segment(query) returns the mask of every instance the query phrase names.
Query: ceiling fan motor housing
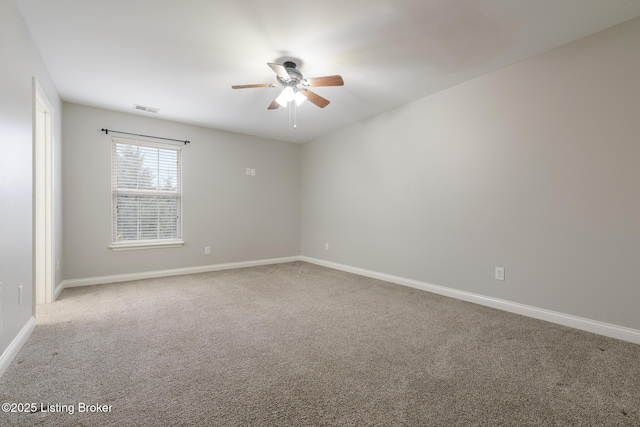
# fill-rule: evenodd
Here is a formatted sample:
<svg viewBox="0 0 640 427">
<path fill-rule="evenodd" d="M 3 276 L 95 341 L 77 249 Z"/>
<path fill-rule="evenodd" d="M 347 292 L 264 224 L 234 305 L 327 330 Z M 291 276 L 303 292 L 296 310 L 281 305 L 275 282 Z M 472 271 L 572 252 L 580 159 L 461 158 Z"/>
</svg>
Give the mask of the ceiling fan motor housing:
<svg viewBox="0 0 640 427">
<path fill-rule="evenodd" d="M 296 69 L 296 63 L 289 61 L 283 62 L 283 65 L 291 80 L 288 82 L 283 81 L 279 76 L 277 78 L 282 84 L 287 85 L 295 86 L 300 83 L 303 78 L 302 73 Z"/>
</svg>

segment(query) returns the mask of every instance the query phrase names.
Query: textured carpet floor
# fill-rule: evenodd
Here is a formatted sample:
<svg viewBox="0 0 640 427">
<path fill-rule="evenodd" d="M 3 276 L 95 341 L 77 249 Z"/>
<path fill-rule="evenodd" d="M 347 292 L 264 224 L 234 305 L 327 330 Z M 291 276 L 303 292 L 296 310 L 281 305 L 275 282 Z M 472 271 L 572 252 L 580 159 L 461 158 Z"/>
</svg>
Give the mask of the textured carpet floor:
<svg viewBox="0 0 640 427">
<path fill-rule="evenodd" d="M 640 346 L 404 287 L 296 261 L 284 264 L 64 290 L 58 302 L 37 308 L 37 328 L 0 381 L 0 402 L 37 403 L 37 413 L 0 413 L 0 425 L 49 426 L 437 426 L 640 426 Z M 112 405 L 108 413 L 79 413 L 80 403 Z"/>
</svg>

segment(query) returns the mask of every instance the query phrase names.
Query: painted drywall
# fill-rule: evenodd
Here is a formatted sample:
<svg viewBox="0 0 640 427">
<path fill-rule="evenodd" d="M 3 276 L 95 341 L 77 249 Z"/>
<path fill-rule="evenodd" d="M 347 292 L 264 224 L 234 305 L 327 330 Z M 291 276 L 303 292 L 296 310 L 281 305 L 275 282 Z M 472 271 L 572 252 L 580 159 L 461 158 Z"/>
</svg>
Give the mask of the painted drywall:
<svg viewBox="0 0 640 427">
<path fill-rule="evenodd" d="M 302 152 L 302 255 L 439 285 L 640 330 L 640 271 L 637 264 L 640 251 L 640 196 L 640 100 L 640 18 L 621 25 L 354 125 L 304 145 Z M 494 280 L 494 267 L 506 268 L 506 281 Z"/>
<path fill-rule="evenodd" d="M 54 191 L 54 257 L 60 256 L 62 245 L 61 192 L 61 100 L 51 80 L 47 70 L 18 9 L 13 0 L 0 0 L 0 56 L 3 60 L 0 69 L 0 128 L 2 132 L 0 164 L 0 283 L 0 332 L 0 355 L 4 352 L 20 331 L 34 315 L 33 264 L 33 128 L 32 124 L 34 104 L 33 77 L 37 79 L 54 110 L 54 145 L 53 149 L 54 159 L 53 171 Z M 23 304 L 18 306 L 18 286 L 23 286 Z M 62 279 L 62 270 L 57 270 L 55 282 L 59 283 Z"/>
<path fill-rule="evenodd" d="M 168 121 L 135 114 L 127 114 L 64 102 L 64 230 L 65 279 L 73 279 L 190 267 L 300 255 L 300 144 L 269 140 Z M 114 252 L 109 247 L 111 243 L 111 197 L 110 193 L 111 143 L 112 134 L 101 133 L 102 128 L 192 141 L 183 150 L 183 247 Z M 246 176 L 246 168 L 256 169 L 256 176 Z M 204 246 L 211 246 L 211 255 L 205 255 Z"/>
</svg>

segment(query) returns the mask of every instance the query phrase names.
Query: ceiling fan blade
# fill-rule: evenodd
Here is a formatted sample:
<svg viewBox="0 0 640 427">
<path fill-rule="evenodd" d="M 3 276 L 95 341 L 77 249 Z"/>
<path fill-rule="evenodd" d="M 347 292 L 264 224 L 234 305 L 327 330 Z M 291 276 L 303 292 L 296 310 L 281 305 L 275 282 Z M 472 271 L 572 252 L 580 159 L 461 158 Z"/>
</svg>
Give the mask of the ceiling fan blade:
<svg viewBox="0 0 640 427">
<path fill-rule="evenodd" d="M 299 91 L 311 102 L 321 108 L 323 108 L 327 106 L 330 102 L 330 101 L 326 99 L 307 89 L 303 89 Z"/>
<path fill-rule="evenodd" d="M 311 87 L 316 86 L 344 86 L 344 81 L 340 75 L 333 75 L 331 76 L 325 76 L 321 77 L 309 78 L 302 80 L 302 85 Z"/>
<path fill-rule="evenodd" d="M 270 105 L 268 106 L 268 110 L 274 110 L 279 108 L 280 106 L 280 104 L 274 99 Z"/>
<path fill-rule="evenodd" d="M 281 79 L 285 81 L 289 81 L 290 77 L 284 66 L 280 64 L 272 63 L 268 63 L 268 65 Z"/>
<path fill-rule="evenodd" d="M 234 85 L 233 84 L 232 89 L 239 89 L 252 88 L 271 87 L 276 87 L 276 85 L 274 84 L 250 84 L 246 85 Z"/>
</svg>

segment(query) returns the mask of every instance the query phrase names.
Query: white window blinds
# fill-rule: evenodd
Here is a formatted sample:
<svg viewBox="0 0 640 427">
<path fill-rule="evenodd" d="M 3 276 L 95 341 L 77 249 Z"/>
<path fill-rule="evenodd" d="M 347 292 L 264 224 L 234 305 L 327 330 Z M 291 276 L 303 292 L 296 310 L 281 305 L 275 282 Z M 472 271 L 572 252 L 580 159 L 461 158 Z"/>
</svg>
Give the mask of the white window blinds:
<svg viewBox="0 0 640 427">
<path fill-rule="evenodd" d="M 181 220 L 181 147 L 177 146 L 113 137 L 112 142 L 112 212 L 113 248 L 122 247 L 151 246 L 182 243 Z"/>
</svg>

